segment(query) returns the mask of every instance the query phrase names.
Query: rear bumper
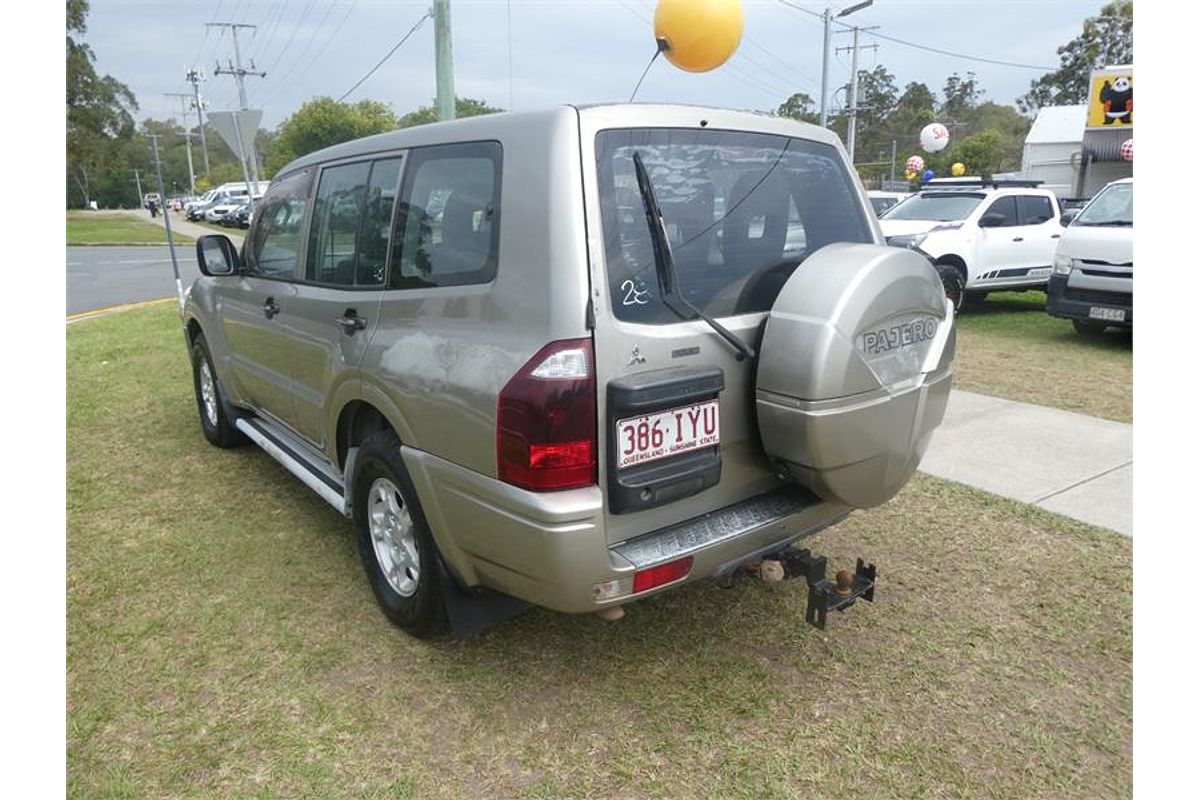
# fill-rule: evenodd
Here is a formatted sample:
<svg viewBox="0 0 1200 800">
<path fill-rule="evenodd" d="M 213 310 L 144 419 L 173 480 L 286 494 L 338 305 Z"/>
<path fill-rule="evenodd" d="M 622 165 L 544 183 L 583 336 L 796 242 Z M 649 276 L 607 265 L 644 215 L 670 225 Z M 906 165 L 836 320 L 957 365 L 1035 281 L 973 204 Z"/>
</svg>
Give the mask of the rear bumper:
<svg viewBox="0 0 1200 800">
<path fill-rule="evenodd" d="M 1068 286 L 1068 276 L 1054 275 L 1050 280 L 1047 292 L 1047 312 L 1053 316 L 1066 319 L 1094 321 L 1089 312 L 1094 307 L 1117 309 L 1124 310 L 1124 321 L 1105 320 L 1105 324 L 1132 326 L 1132 292 L 1123 292 L 1076 289 Z"/>
<path fill-rule="evenodd" d="M 609 547 L 604 530 L 603 497 L 598 487 L 547 493 L 527 492 L 420 451 L 404 448 L 403 455 L 442 555 L 454 573 L 468 586 L 486 586 L 534 604 L 567 613 L 585 613 L 635 600 L 698 579 L 722 575 L 741 562 L 818 531 L 846 517 L 848 508 L 822 501 L 799 486 L 787 485 L 743 502 Z M 690 575 L 671 584 L 634 595 L 627 594 L 603 601 L 596 599 L 595 586 L 613 581 L 631 581 L 636 570 L 686 556 L 694 558 Z"/>
</svg>

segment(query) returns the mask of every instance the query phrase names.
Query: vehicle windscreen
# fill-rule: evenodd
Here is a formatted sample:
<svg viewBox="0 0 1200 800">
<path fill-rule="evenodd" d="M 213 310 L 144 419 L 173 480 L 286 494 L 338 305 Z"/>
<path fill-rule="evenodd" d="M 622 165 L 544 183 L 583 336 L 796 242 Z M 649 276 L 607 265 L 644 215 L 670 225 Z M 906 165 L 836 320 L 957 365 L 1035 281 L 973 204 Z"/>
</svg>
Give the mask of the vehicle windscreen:
<svg viewBox="0 0 1200 800">
<path fill-rule="evenodd" d="M 1105 225 L 1120 226 L 1133 224 L 1133 183 L 1111 185 L 1100 191 L 1076 218 L 1073 224 L 1081 226 L 1098 226 Z"/>
<path fill-rule="evenodd" d="M 679 317 L 662 303 L 656 274 L 654 248 L 635 173 L 633 153 L 640 153 L 661 209 L 683 297 L 710 317 L 769 310 L 790 273 L 816 250 L 832 242 L 872 242 L 872 234 L 856 185 L 833 146 L 781 136 L 735 131 L 651 128 L 600 131 L 597 135 L 596 154 L 607 272 L 615 315 L 622 320 L 651 323 L 679 322 Z"/>
<path fill-rule="evenodd" d="M 884 213 L 883 218 L 889 220 L 941 221 L 945 222 L 962 220 L 968 216 L 986 196 L 981 193 L 961 193 L 930 192 L 913 195 Z"/>
</svg>

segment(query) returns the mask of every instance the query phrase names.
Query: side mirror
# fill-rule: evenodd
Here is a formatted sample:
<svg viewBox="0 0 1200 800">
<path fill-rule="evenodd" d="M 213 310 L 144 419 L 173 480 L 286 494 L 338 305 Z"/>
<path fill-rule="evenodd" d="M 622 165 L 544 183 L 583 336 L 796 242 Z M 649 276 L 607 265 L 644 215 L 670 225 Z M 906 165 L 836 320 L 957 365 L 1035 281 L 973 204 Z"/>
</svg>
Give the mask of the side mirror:
<svg viewBox="0 0 1200 800">
<path fill-rule="evenodd" d="M 1006 219 L 1004 215 L 999 213 L 989 213 L 983 215 L 978 222 L 979 227 L 984 228 L 1000 227 L 1004 226 Z"/>
<path fill-rule="evenodd" d="M 1060 217 L 1060 223 L 1063 227 L 1067 227 L 1078 214 L 1078 210 L 1070 210 L 1063 213 Z"/>
<path fill-rule="evenodd" d="M 240 270 L 239 258 L 235 247 L 227 236 L 217 234 L 201 236 L 196 243 L 196 250 L 198 265 L 202 274 L 206 276 L 221 276 L 234 274 Z"/>
</svg>

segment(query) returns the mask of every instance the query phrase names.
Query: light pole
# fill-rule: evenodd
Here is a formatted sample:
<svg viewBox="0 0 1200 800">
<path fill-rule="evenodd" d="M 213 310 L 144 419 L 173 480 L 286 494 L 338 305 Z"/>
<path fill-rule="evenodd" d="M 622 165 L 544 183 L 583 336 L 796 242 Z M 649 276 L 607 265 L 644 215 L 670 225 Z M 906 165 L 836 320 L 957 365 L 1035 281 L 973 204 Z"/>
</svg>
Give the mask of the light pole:
<svg viewBox="0 0 1200 800">
<path fill-rule="evenodd" d="M 821 81 L 820 122 L 820 127 L 826 127 L 828 118 L 827 109 L 827 96 L 830 40 L 832 19 L 844 17 L 869 6 L 873 5 L 873 0 L 865 0 L 842 10 L 835 15 L 831 7 L 827 7 L 822 15 L 824 26 L 823 53 Z"/>
</svg>

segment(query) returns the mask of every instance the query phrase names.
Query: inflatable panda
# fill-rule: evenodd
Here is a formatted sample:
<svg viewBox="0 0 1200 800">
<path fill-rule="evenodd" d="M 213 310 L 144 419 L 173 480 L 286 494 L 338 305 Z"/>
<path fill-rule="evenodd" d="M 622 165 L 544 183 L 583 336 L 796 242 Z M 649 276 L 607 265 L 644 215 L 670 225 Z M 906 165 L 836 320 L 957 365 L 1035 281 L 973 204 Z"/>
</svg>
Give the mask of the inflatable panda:
<svg viewBox="0 0 1200 800">
<path fill-rule="evenodd" d="M 1132 120 L 1133 95 L 1131 78 L 1126 76 L 1119 76 L 1113 82 L 1105 81 L 1100 93 L 1100 100 L 1103 106 L 1105 114 L 1104 124 L 1109 125 L 1115 122 L 1131 124 Z"/>
</svg>

